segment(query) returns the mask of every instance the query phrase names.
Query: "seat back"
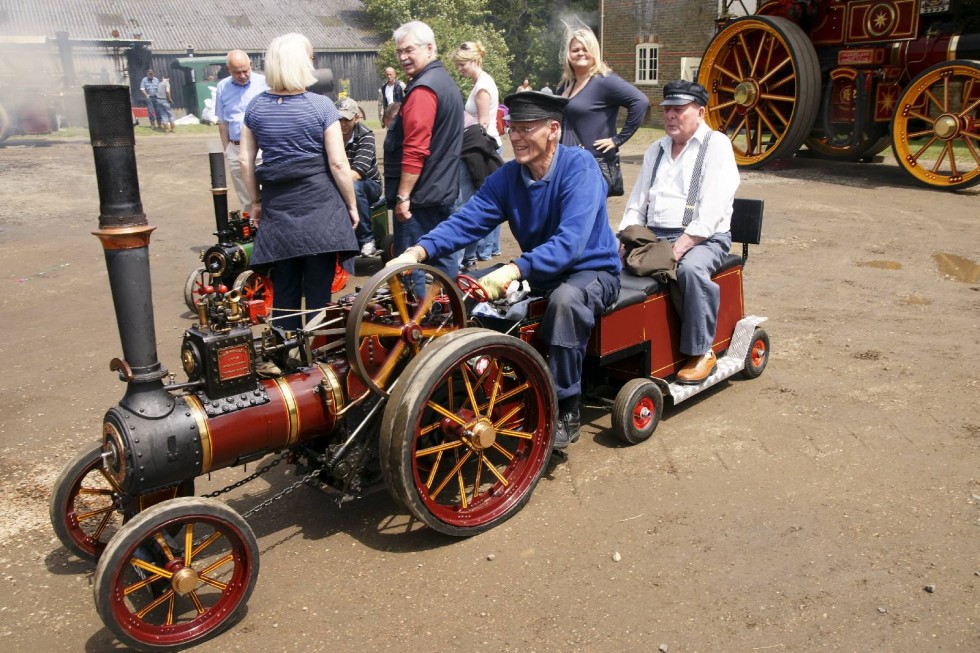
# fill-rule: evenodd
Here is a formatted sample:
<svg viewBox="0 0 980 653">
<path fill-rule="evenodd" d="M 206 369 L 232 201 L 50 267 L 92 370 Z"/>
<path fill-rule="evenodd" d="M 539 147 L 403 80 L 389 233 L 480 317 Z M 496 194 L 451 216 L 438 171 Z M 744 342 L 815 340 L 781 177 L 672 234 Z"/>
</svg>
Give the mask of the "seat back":
<svg viewBox="0 0 980 653">
<path fill-rule="evenodd" d="M 734 198 L 733 211 L 731 219 L 731 230 L 732 242 L 741 242 L 743 246 L 742 257 L 745 261 L 748 257 L 748 244 L 759 244 L 761 240 L 761 232 L 764 208 L 764 200 L 758 199 Z"/>
</svg>

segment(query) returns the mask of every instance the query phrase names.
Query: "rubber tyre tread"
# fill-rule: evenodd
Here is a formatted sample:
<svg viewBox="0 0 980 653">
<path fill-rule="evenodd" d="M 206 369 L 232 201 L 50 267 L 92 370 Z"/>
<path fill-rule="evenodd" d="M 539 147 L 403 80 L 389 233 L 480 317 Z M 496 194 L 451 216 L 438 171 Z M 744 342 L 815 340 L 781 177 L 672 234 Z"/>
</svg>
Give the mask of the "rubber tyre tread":
<svg viewBox="0 0 980 653">
<path fill-rule="evenodd" d="M 762 375 L 767 365 L 771 353 L 769 336 L 765 330 L 761 328 L 757 328 L 753 334 L 749 349 L 746 354 L 745 362 L 745 366 L 741 372 L 742 377 L 748 379 L 755 379 Z M 755 348 L 755 343 L 761 339 L 765 348 L 765 356 L 760 365 L 753 364 L 753 352 Z"/>
<path fill-rule="evenodd" d="M 236 622 L 248 601 L 257 581 L 259 570 L 259 552 L 257 540 L 251 528 L 241 515 L 223 503 L 215 500 L 199 497 L 184 497 L 162 502 L 140 513 L 127 523 L 107 546 L 94 573 L 93 589 L 97 611 L 104 624 L 120 642 L 138 650 L 160 651 L 179 650 L 218 635 Z M 115 569 L 126 563 L 131 549 L 159 527 L 153 526 L 188 514 L 208 516 L 226 521 L 241 533 L 250 551 L 251 564 L 247 585 L 238 604 L 228 611 L 225 617 L 214 627 L 178 644 L 162 646 L 149 644 L 135 639 L 116 625 L 110 617 L 113 613 L 111 605 L 112 583 Z"/>
<path fill-rule="evenodd" d="M 612 431 L 617 438 L 623 442 L 632 445 L 639 444 L 647 440 L 652 436 L 658 425 L 662 415 L 664 401 L 662 392 L 657 384 L 645 378 L 635 378 L 627 382 L 616 395 L 611 414 Z M 648 396 L 653 399 L 655 407 L 655 414 L 650 427 L 638 432 L 633 423 L 633 412 L 636 405 L 641 399 Z"/>
<path fill-rule="evenodd" d="M 471 347 L 473 356 L 479 355 L 480 347 L 503 345 L 519 348 L 539 365 L 549 386 L 548 392 L 551 402 L 551 424 L 557 426 L 557 395 L 552 377 L 545 361 L 533 347 L 519 339 L 492 330 L 479 328 L 466 328 L 439 338 L 419 353 L 403 371 L 389 398 L 381 423 L 380 460 L 386 486 L 393 498 L 421 521 L 438 532 L 456 537 L 467 537 L 484 532 L 508 519 L 521 510 L 529 500 L 547 465 L 548 456 L 545 457 L 533 480 L 521 498 L 503 515 L 486 524 L 470 528 L 462 528 L 447 524 L 431 514 L 417 497 L 412 482 L 401 474 L 400 468 L 414 439 L 409 433 L 409 423 L 413 421 L 413 404 L 420 395 L 428 395 L 427 391 L 421 390 L 429 379 L 441 376 L 446 361 L 458 358 L 461 352 Z M 555 431 L 553 426 L 548 437 L 547 451 L 553 450 Z"/>
</svg>

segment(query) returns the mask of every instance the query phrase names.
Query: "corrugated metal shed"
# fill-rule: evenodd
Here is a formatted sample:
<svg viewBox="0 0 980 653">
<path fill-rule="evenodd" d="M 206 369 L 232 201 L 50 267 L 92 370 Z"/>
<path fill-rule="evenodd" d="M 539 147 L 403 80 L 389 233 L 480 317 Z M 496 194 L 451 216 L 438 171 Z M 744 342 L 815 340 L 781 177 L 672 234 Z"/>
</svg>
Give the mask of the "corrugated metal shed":
<svg viewBox="0 0 980 653">
<path fill-rule="evenodd" d="M 224 0 L 5 0 L 0 6 L 0 35 L 42 35 L 53 37 L 57 32 L 66 31 L 71 39 L 111 39 L 114 30 L 124 38 L 151 39 L 153 51 L 158 54 L 185 54 L 189 47 L 202 54 L 222 54 L 233 48 L 259 52 L 264 50 L 274 37 L 289 32 L 301 32 L 309 38 L 317 51 L 375 52 L 380 42 L 360 0 L 255 0 L 239 6 Z"/>
</svg>

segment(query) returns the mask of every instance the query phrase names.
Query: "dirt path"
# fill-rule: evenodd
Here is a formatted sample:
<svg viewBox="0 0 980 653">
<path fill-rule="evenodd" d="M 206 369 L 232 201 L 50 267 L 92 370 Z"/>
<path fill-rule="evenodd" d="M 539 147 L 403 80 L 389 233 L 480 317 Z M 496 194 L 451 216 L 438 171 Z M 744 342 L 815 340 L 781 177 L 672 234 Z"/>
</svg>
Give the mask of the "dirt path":
<svg viewBox="0 0 980 653">
<path fill-rule="evenodd" d="M 897 166 L 800 162 L 785 171 L 744 173 L 739 195 L 767 201 L 762 245 L 753 248 L 746 272 L 746 311 L 767 317 L 773 355 L 767 373 L 756 381 L 733 381 L 666 413 L 654 439 L 634 448 L 620 448 L 608 434 L 608 416 L 587 410 L 584 437 L 543 481 L 525 510 L 503 526 L 468 541 L 448 540 L 410 522 L 384 492 L 339 507 L 334 499 L 304 487 L 252 521 L 261 546 L 261 575 L 244 620 L 197 651 L 517 651 L 650 652 L 665 643 L 671 653 L 731 651 L 980 651 L 980 328 L 980 192 L 948 194 L 912 187 Z M 46 513 L 50 484 L 75 451 L 99 438 L 102 414 L 124 391 L 107 364 L 120 350 L 101 248 L 90 232 L 97 227 L 98 201 L 90 147 L 84 141 L 24 144 L 15 140 L 0 148 L 0 262 L 3 375 L 0 382 L 0 647 L 7 651 L 104 651 L 114 647 L 93 606 L 91 567 L 68 555 L 53 536 Z M 189 323 L 181 289 L 214 228 L 206 155 L 211 136 L 140 137 L 137 152 L 144 207 L 154 231 L 151 248 L 156 335 L 163 365 L 177 373 L 180 334 Z M 294 478 L 277 473 L 233 495 L 229 505 L 243 512 Z M 631 188 L 648 135 L 641 132 L 628 147 L 624 172 Z M 242 477 L 236 469 L 197 484 L 201 493 Z M 610 203 L 614 227 L 624 206 L 620 197 Z"/>
</svg>

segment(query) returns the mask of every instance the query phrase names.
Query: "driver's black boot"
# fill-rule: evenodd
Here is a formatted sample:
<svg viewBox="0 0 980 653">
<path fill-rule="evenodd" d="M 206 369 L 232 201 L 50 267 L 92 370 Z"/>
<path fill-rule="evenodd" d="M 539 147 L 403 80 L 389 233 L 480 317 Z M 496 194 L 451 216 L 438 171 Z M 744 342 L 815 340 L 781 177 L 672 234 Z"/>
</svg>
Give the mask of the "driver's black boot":
<svg viewBox="0 0 980 653">
<path fill-rule="evenodd" d="M 579 397 L 575 396 L 559 401 L 558 408 L 558 421 L 555 438 L 554 449 L 565 449 L 571 443 L 577 442 L 581 435 L 580 422 Z"/>
</svg>

